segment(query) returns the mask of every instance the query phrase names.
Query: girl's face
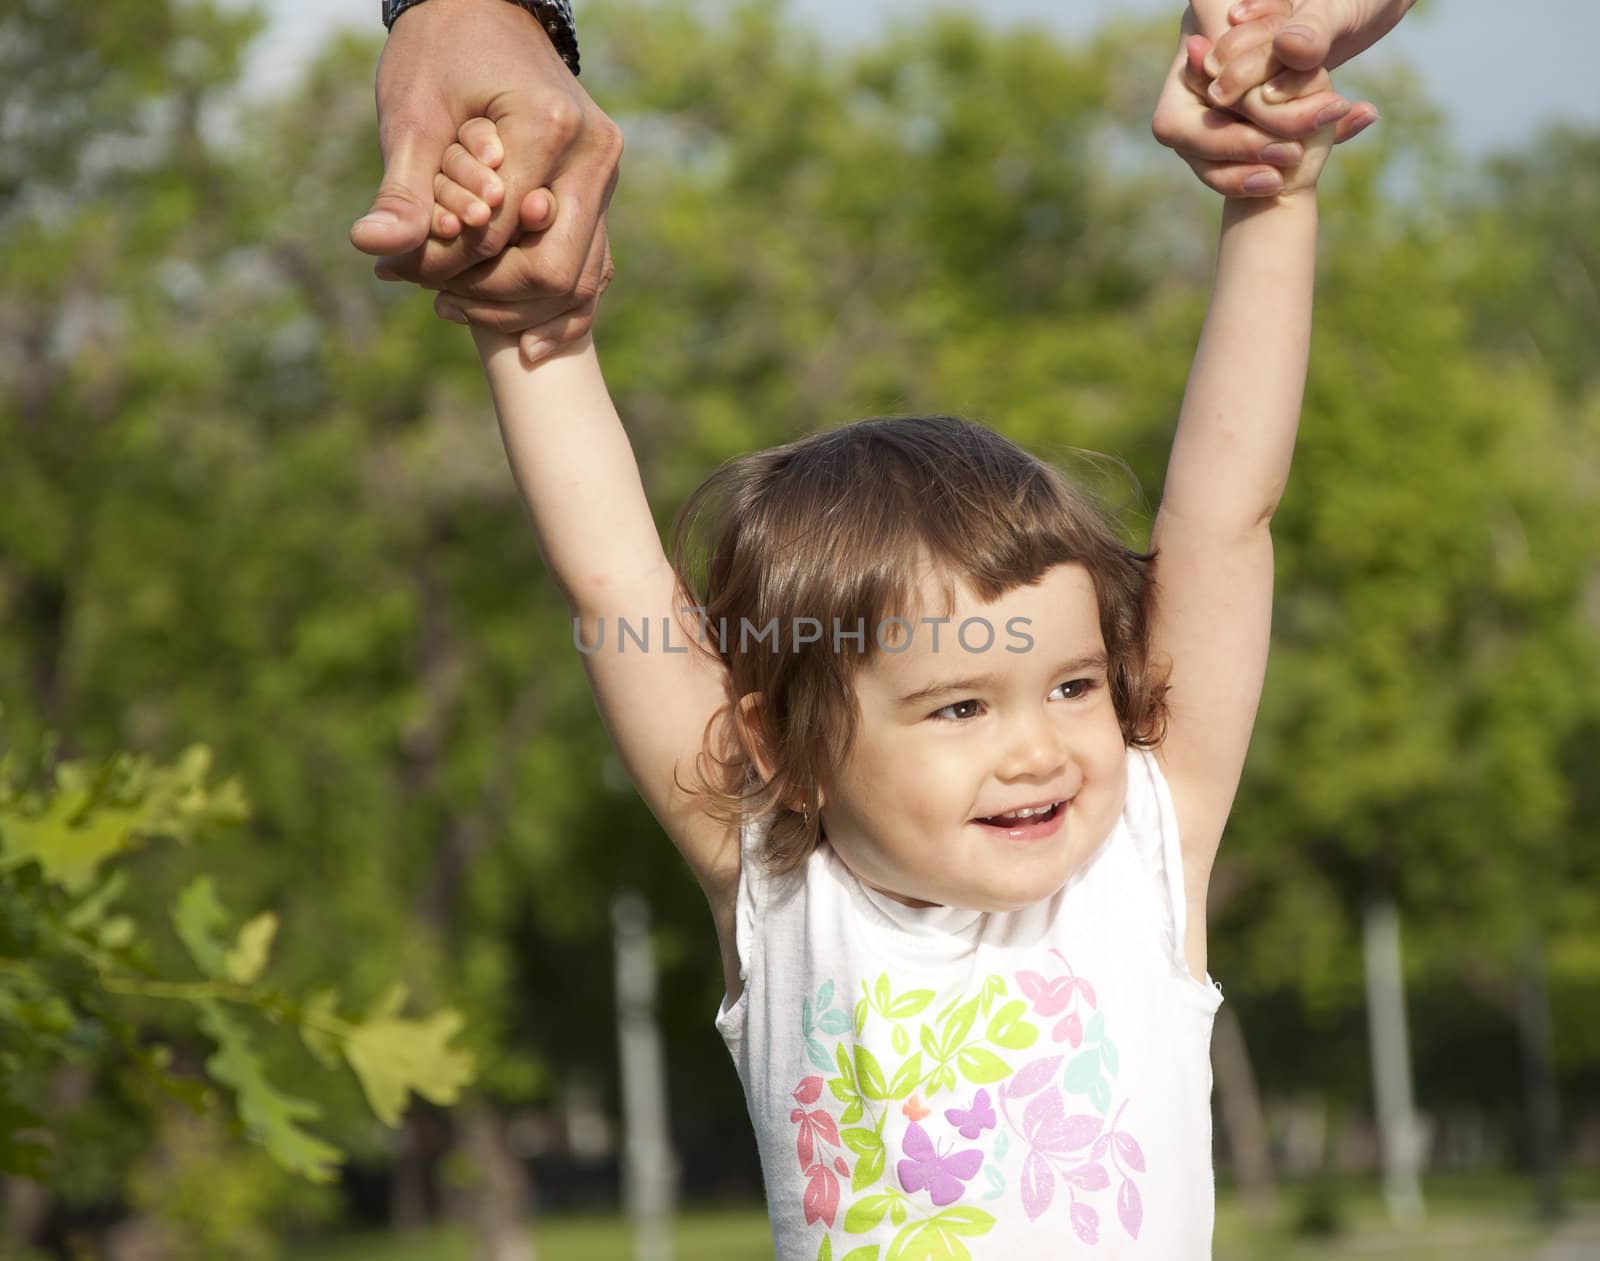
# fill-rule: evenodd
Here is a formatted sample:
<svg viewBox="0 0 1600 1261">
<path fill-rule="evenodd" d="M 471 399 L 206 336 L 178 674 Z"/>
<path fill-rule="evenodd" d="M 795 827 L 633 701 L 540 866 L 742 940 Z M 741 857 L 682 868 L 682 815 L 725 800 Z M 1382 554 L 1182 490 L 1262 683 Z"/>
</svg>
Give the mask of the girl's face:
<svg viewBox="0 0 1600 1261">
<path fill-rule="evenodd" d="M 951 619 L 940 626 L 915 620 L 903 652 L 878 651 L 854 676 L 860 719 L 853 752 L 822 791 L 822 829 L 838 856 L 865 884 L 910 905 L 935 904 L 990 911 L 1017 909 L 1051 896 L 1105 841 L 1122 810 L 1126 779 L 1125 746 L 1108 687 L 1106 655 L 1092 580 L 1081 564 L 1056 565 L 1035 583 L 983 604 L 959 583 Z M 924 577 L 922 608 L 938 608 L 941 594 L 930 573 Z M 1016 810 L 1053 806 L 1043 818 L 1016 819 Z"/>
</svg>

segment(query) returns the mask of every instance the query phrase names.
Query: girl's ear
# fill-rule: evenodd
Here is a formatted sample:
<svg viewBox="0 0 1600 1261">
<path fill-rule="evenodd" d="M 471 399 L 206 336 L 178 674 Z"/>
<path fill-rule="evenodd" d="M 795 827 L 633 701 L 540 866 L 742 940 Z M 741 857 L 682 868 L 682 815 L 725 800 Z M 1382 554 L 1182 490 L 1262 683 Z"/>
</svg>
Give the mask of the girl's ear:
<svg viewBox="0 0 1600 1261">
<path fill-rule="evenodd" d="M 776 772 L 776 762 L 773 752 L 774 741 L 767 720 L 764 695 L 758 691 L 741 696 L 733 705 L 733 718 L 740 742 L 763 782 L 770 781 Z M 783 804 L 798 814 L 806 804 L 797 798 Z M 825 796 L 819 787 L 817 809 L 821 809 Z"/>
<path fill-rule="evenodd" d="M 775 764 L 772 754 L 772 743 L 766 722 L 763 693 L 753 692 L 738 698 L 733 709 L 735 726 L 744 751 L 756 768 L 763 782 L 769 781 L 775 773 Z"/>
</svg>

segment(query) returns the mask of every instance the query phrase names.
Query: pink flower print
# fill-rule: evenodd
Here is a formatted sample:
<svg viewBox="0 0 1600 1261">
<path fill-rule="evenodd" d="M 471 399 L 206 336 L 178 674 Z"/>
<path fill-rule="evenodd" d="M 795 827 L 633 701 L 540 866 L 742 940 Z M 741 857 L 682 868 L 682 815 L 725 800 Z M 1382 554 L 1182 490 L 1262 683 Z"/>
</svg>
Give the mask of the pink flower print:
<svg viewBox="0 0 1600 1261">
<path fill-rule="evenodd" d="M 839 1178 L 851 1176 L 849 1166 L 841 1155 L 833 1154 L 830 1167 L 828 1147 L 839 1148 L 841 1141 L 835 1120 L 824 1108 L 808 1109 L 807 1105 L 814 1103 L 820 1098 L 824 1081 L 819 1075 L 802 1079 L 792 1096 L 800 1106 L 791 1111 L 790 1120 L 799 1126 L 797 1135 L 797 1155 L 801 1171 L 808 1180 L 803 1199 L 803 1208 L 807 1225 L 823 1220 L 831 1230 L 836 1216 L 840 1195 Z"/>
<path fill-rule="evenodd" d="M 907 1129 L 901 1143 L 907 1159 L 898 1162 L 897 1171 L 902 1188 L 909 1194 L 927 1188 L 933 1205 L 942 1207 L 960 1199 L 965 1190 L 962 1183 L 975 1177 L 984 1161 L 983 1152 L 976 1148 L 945 1155 L 935 1150 L 934 1144 L 920 1124 L 913 1122 Z"/>
<path fill-rule="evenodd" d="M 1095 992 L 1089 981 L 1075 975 L 1065 957 L 1057 950 L 1051 950 L 1067 970 L 1065 975 L 1049 979 L 1039 973 L 1027 971 L 1017 973 L 1019 987 L 1030 1001 L 1036 1014 L 1044 1017 L 1063 1016 L 1052 1029 L 1053 1041 L 1068 1041 L 1075 1050 L 1083 1039 L 1083 1021 L 1077 1010 L 1079 997 L 1090 1008 L 1097 1007 Z"/>
<path fill-rule="evenodd" d="M 803 1208 L 806 1225 L 821 1221 L 832 1229 L 837 1211 L 839 1199 L 839 1182 L 833 1170 L 818 1163 L 809 1170 L 807 1186 L 803 1198 Z"/>
<path fill-rule="evenodd" d="M 1115 1128 L 1128 1102 L 1124 1102 L 1113 1119 L 1111 1128 L 1096 1141 L 1091 1151 L 1091 1159 L 1098 1161 L 1110 1153 L 1113 1165 L 1122 1177 L 1117 1196 L 1117 1210 L 1120 1221 L 1130 1237 L 1137 1238 L 1142 1224 L 1142 1196 L 1129 1171 L 1144 1172 L 1146 1167 L 1142 1149 L 1132 1136 Z"/>
<path fill-rule="evenodd" d="M 946 1120 L 959 1131 L 963 1138 L 975 1141 L 985 1129 L 994 1128 L 997 1124 L 997 1117 L 990 1100 L 987 1090 L 979 1088 L 970 1109 L 951 1108 L 945 1111 Z"/>
</svg>

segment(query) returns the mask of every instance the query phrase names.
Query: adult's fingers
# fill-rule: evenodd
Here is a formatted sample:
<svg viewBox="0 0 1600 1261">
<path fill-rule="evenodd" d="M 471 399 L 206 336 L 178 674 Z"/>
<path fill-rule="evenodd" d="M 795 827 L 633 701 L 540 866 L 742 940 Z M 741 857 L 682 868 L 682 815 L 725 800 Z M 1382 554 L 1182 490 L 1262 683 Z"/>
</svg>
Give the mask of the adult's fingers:
<svg viewBox="0 0 1600 1261">
<path fill-rule="evenodd" d="M 595 239 L 600 245 L 598 256 L 586 262 L 586 273 L 590 264 L 598 263 L 593 296 L 581 306 L 550 323 L 524 331 L 519 339 L 522 356 L 531 365 L 563 345 L 569 345 L 589 333 L 592 327 L 599 302 L 614 275 L 614 268 L 608 236 L 603 224 Z"/>
<path fill-rule="evenodd" d="M 433 178 L 439 167 L 439 156 L 454 139 L 455 127 L 441 102 L 419 97 L 410 99 L 404 112 L 392 112 L 381 118 L 380 143 L 385 171 L 370 210 L 351 227 L 350 240 L 357 249 L 373 255 L 395 255 L 418 249 L 428 238 L 433 206 Z"/>
<path fill-rule="evenodd" d="M 614 190 L 622 148 L 621 132 L 597 109 L 575 122 L 562 106 L 551 115 L 533 106 L 511 110 L 496 121 L 507 155 L 497 172 L 506 187 L 506 199 L 485 231 L 464 233 L 458 242 L 431 241 L 412 259 L 384 259 L 379 272 L 387 278 L 413 280 L 427 288 L 449 288 L 465 297 L 527 302 L 562 293 L 571 295 L 581 275 L 597 226 Z M 556 225 L 531 240 L 512 241 L 522 229 L 519 212 L 526 197 L 546 186 L 560 202 Z"/>
<path fill-rule="evenodd" d="M 1300 146 L 1263 132 L 1226 111 L 1210 108 L 1199 93 L 1204 84 L 1204 57 L 1211 44 L 1203 37 L 1190 35 L 1180 47 L 1158 101 L 1151 129 L 1158 140 L 1182 156 L 1206 185 L 1227 196 L 1269 196 L 1283 186 L 1283 175 L 1263 158 L 1292 166 L 1300 160 Z"/>
<path fill-rule="evenodd" d="M 619 168 L 613 166 L 603 187 L 596 189 L 587 178 L 581 184 L 567 178 L 550 186 L 558 207 L 554 225 L 440 285 L 455 295 L 498 302 L 537 299 L 567 294 L 569 307 L 579 304 L 578 287 L 587 270 L 591 277 L 598 268 L 597 251 L 603 251 L 604 241 L 596 242 L 605 211 L 615 187 Z M 582 239 L 582 228 L 571 226 L 588 212 L 596 231 L 586 240 Z M 549 250 L 551 241 L 560 243 L 560 253 Z"/>
<path fill-rule="evenodd" d="M 1322 65 L 1327 61 L 1339 23 L 1326 0 L 1304 0 L 1295 9 L 1292 19 L 1278 31 L 1274 41 L 1275 56 L 1287 67 L 1308 70 Z"/>
<path fill-rule="evenodd" d="M 1339 121 L 1335 129 L 1334 143 L 1338 144 L 1351 139 L 1379 120 L 1380 115 L 1376 107 L 1369 103 L 1364 102 L 1356 105 L 1349 114 Z"/>
<path fill-rule="evenodd" d="M 1265 103 L 1273 105 L 1282 104 L 1317 93 L 1331 90 L 1331 82 L 1324 67 L 1311 70 L 1284 70 L 1261 84 L 1262 98 Z"/>
<path fill-rule="evenodd" d="M 1217 162 L 1188 158 L 1189 164 L 1199 178 L 1213 190 L 1231 198 L 1272 196 L 1282 189 L 1284 180 L 1282 172 L 1273 167 L 1238 163 Z"/>
<path fill-rule="evenodd" d="M 1272 53 L 1273 38 L 1283 19 L 1270 18 L 1231 28 L 1215 41 L 1204 62 L 1204 73 L 1212 82 L 1207 95 L 1214 104 L 1229 105 L 1247 90 L 1274 74 L 1280 68 Z"/>
<path fill-rule="evenodd" d="M 609 247 L 602 222 L 590 252 L 571 291 L 533 299 L 492 300 L 461 293 L 452 288 L 438 293 L 434 310 L 444 318 L 485 327 L 504 333 L 518 333 L 528 329 L 555 324 L 568 315 L 593 317 L 594 308 L 612 276 Z M 587 330 L 588 325 L 584 324 L 571 333 L 575 337 Z"/>
</svg>

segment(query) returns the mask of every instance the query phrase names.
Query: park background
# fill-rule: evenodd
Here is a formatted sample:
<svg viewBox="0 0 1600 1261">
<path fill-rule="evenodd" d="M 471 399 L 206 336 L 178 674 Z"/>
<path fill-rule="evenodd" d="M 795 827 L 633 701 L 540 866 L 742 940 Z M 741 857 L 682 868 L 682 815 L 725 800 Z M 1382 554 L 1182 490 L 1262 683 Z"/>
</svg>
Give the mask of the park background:
<svg viewBox="0 0 1600 1261">
<path fill-rule="evenodd" d="M 8 758 L 0 802 L 0 1156 L 46 1151 L 37 1180 L 6 1180 L 4 1255 L 212 1257 L 444 1257 L 537 1244 L 543 1258 L 624 1256 L 611 905 L 619 890 L 648 895 L 685 1257 L 765 1256 L 754 1148 L 733 1069 L 710 1023 L 721 992 L 704 902 L 612 760 L 507 470 L 469 340 L 410 288 L 380 285 L 345 239 L 379 175 L 370 83 L 380 32 L 322 32 L 283 58 L 284 12 L 153 0 L 85 6 L 34 0 L 0 21 L 7 108 L 0 122 L 0 744 Z M 1600 18 L 1551 3 L 1537 41 L 1508 36 L 1456 101 L 1389 51 L 1348 76 L 1385 116 L 1329 168 L 1312 372 L 1296 470 L 1276 523 L 1280 595 L 1263 713 L 1211 896 L 1211 967 L 1227 993 L 1218 1035 L 1219 1258 L 1340 1255 L 1530 1257 L 1571 1244 L 1600 1195 L 1600 459 L 1600 123 L 1582 57 Z M 602 356 L 664 528 L 681 498 L 722 458 L 864 414 L 943 410 L 980 419 L 1097 482 L 1143 538 L 1204 304 L 1218 205 L 1147 130 L 1176 26 L 1141 2 L 1047 28 L 911 12 L 843 40 L 774 5 L 602 3 L 579 5 L 585 86 L 623 128 L 629 147 L 610 221 L 618 272 L 596 325 Z M 1399 914 L 1427 1217 L 1398 1225 L 1380 1193 L 1362 927 L 1385 905 Z M 457 1010 L 474 1080 L 436 1037 L 408 1083 L 438 1095 L 382 1125 L 368 1077 L 319 1063 L 302 1033 L 325 985 L 377 1026 L 398 980 L 414 1017 Z M 256 946 L 227 1027 L 203 1003 L 112 977 L 109 951 L 154 985 L 210 984 L 203 930 L 271 911 L 281 932 Z M 99 828 L 105 862 L 84 863 L 80 833 L 159 791 L 55 769 L 105 767 L 117 752 L 148 757 L 147 781 L 174 788 L 155 825 Z M 98 890 L 100 948 L 58 967 L 51 933 Z M 1456 19 L 1423 8 L 1396 35 L 1416 57 Z M 302 1133 L 347 1154 L 331 1180 L 307 1181 Z M 67 865 L 35 825 L 77 790 L 82 810 L 60 812 Z M 1080 449 L 1120 455 L 1143 489 Z M 224 911 L 195 908 L 201 873 Z M 213 1088 L 163 1093 L 161 1075 Z M 154 1045 L 171 1061 L 129 1070 Z"/>
</svg>

